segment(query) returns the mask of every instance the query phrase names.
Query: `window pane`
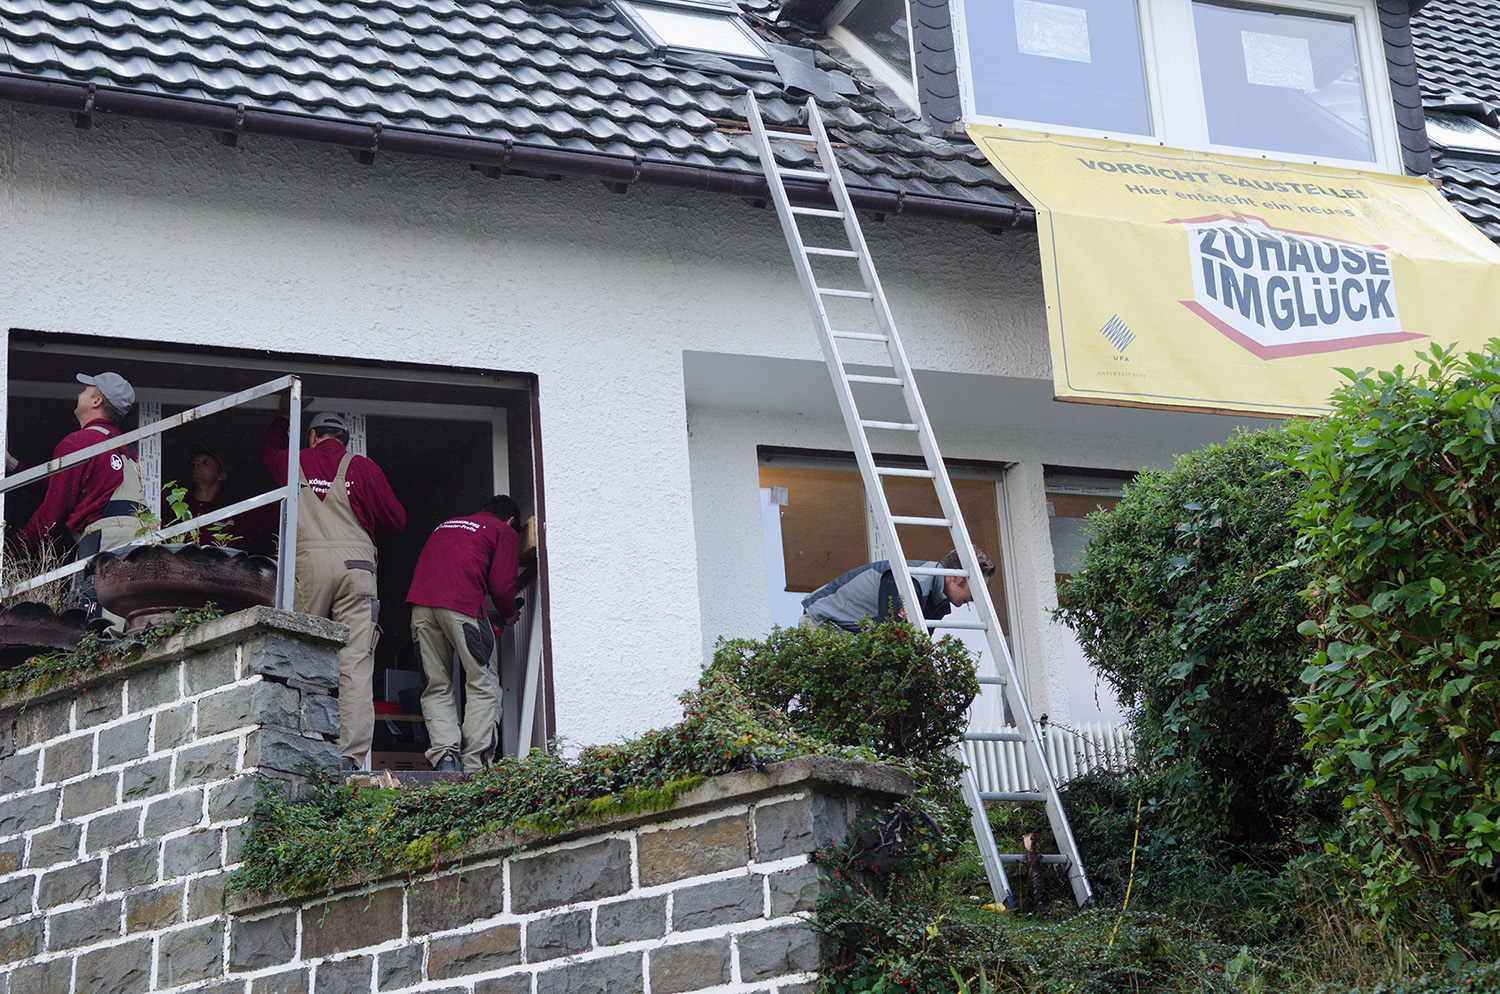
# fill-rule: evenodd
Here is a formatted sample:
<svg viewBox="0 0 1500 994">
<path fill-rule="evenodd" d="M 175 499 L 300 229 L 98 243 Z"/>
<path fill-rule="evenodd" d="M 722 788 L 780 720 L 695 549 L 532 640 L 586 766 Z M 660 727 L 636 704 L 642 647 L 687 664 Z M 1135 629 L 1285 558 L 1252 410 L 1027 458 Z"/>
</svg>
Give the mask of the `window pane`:
<svg viewBox="0 0 1500 994">
<path fill-rule="evenodd" d="M 1372 162 L 1373 148 L 1353 21 L 1281 12 L 1227 7 L 1195 2 L 1194 21 L 1210 139 L 1214 144 Z"/>
<path fill-rule="evenodd" d="M 1152 134 L 1135 0 L 1068 0 L 1054 3 L 1041 0 L 966 0 L 964 16 L 976 110 L 981 115 L 1070 127 L 1139 135 Z"/>
<path fill-rule="evenodd" d="M 631 9 L 669 47 L 694 49 L 752 58 L 766 58 L 765 54 L 747 33 L 736 23 L 734 14 L 703 13 L 675 8 L 645 4 L 633 4 Z"/>
<path fill-rule="evenodd" d="M 899 68 L 909 77 L 912 73 L 911 54 L 906 0 L 862 0 L 839 24 L 868 45 L 886 61 Z"/>
</svg>

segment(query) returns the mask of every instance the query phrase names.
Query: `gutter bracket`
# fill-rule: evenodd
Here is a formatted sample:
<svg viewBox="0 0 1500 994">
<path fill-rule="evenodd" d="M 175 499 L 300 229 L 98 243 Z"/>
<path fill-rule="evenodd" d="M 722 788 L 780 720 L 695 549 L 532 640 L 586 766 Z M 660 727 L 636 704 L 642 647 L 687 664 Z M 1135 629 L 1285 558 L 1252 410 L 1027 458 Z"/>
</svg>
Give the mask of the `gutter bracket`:
<svg viewBox="0 0 1500 994">
<path fill-rule="evenodd" d="M 92 115 L 96 97 L 96 83 L 92 82 L 88 83 L 84 102 L 81 111 L 73 114 L 75 127 L 79 129 L 91 129 L 93 125 Z"/>
<path fill-rule="evenodd" d="M 628 180 L 621 182 L 605 181 L 604 185 L 613 192 L 619 194 L 625 194 L 633 184 L 637 182 L 641 174 L 644 160 L 640 153 L 634 153 L 632 157 L 633 167 L 632 173 Z"/>
<path fill-rule="evenodd" d="M 243 131 L 245 115 L 245 105 L 242 101 L 236 105 L 236 110 L 233 131 L 213 131 L 214 138 L 222 145 L 229 148 L 237 148 L 238 138 Z"/>
<path fill-rule="evenodd" d="M 351 150 L 358 162 L 362 165 L 370 165 L 374 163 L 376 154 L 379 149 L 383 126 L 383 122 L 376 121 L 373 126 L 371 144 L 367 150 Z"/>
</svg>

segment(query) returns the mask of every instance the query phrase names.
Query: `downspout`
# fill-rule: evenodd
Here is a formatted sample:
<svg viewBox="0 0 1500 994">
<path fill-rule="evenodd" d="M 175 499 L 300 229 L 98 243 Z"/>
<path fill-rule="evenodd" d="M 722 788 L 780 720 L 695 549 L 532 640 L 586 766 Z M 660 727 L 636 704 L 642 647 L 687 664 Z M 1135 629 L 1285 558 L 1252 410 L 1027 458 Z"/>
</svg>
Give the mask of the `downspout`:
<svg viewBox="0 0 1500 994">
<path fill-rule="evenodd" d="M 244 108 L 150 94 L 99 89 L 95 86 L 0 74 L 0 99 L 85 114 L 111 114 L 166 122 L 231 134 L 249 133 L 327 144 L 366 153 L 378 146 L 379 152 L 398 152 L 501 169 L 545 173 L 627 186 L 634 182 L 760 200 L 770 196 L 763 175 L 647 160 L 632 156 L 570 150 L 448 135 Z M 848 191 L 856 208 L 884 215 L 904 214 L 972 223 L 988 229 L 1035 228 L 1036 216 L 1030 205 L 983 204 L 949 197 L 904 192 L 891 192 L 851 186 Z M 816 184 L 793 180 L 786 183 L 789 197 L 804 205 L 828 205 L 832 199 Z"/>
</svg>

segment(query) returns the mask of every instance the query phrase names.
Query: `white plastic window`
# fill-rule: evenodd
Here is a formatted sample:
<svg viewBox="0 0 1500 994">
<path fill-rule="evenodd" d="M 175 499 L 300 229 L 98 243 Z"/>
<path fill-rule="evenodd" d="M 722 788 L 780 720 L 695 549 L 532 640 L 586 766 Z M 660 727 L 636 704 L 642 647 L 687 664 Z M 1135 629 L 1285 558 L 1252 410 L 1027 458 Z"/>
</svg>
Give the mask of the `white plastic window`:
<svg viewBox="0 0 1500 994">
<path fill-rule="evenodd" d="M 702 51 L 740 58 L 763 60 L 768 57 L 737 11 L 728 7 L 648 3 L 632 0 L 618 4 L 631 20 L 652 36 L 650 40 L 661 47 Z"/>
</svg>

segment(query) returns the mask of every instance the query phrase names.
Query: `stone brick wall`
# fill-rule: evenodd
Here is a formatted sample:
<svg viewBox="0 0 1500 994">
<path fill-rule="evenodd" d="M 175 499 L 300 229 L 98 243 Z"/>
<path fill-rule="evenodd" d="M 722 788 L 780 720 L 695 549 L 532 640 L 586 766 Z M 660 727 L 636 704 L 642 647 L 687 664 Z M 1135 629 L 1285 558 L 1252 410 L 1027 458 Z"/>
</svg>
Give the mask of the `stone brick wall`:
<svg viewBox="0 0 1500 994">
<path fill-rule="evenodd" d="M 259 609 L 212 622 L 83 687 L 0 707 L 0 994 L 132 994 L 149 991 L 222 994 L 681 994 L 702 990 L 800 994 L 817 975 L 823 946 L 806 922 L 824 883 L 808 854 L 845 834 L 861 810 L 909 791 L 904 775 L 863 764 L 812 757 L 718 778 L 684 795 L 670 812 L 621 816 L 560 835 L 500 832 L 469 844 L 457 862 L 420 878 L 348 882 L 313 900 L 241 895 L 223 906 L 224 880 L 236 863 L 255 795 L 248 771 L 284 776 L 307 762 L 334 765 L 337 625 Z"/>
</svg>

